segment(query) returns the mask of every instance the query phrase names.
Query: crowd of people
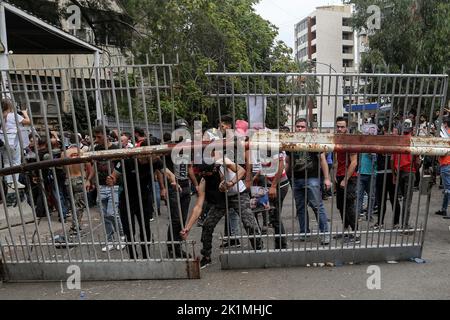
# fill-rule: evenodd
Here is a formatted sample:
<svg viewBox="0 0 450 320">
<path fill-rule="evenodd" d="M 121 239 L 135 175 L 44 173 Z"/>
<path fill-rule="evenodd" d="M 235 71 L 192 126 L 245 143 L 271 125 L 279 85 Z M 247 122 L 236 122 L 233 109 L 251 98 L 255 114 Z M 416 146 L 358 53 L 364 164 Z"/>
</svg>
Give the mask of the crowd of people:
<svg viewBox="0 0 450 320">
<path fill-rule="evenodd" d="M 130 258 L 139 258 L 139 252 L 133 244 L 137 235 L 135 223 L 138 223 L 142 259 L 149 256 L 148 244 L 152 238 L 150 224 L 160 212 L 161 201 L 166 201 L 170 219 L 167 228 L 167 251 L 170 257 L 185 258 L 189 256 L 182 248 L 182 240 L 188 239 L 191 230 L 196 224 L 202 227 L 202 268 L 211 262 L 213 231 L 223 216 L 226 220 L 224 234 L 230 237 L 220 247 L 240 246 L 240 219 L 254 250 L 263 249 L 260 235 L 270 227 L 274 229 L 274 244 L 276 249 L 286 249 L 288 245 L 282 217 L 283 203 L 288 192 L 292 189 L 301 238 L 305 242 L 311 235 L 308 207 L 312 210 L 318 223 L 321 245 L 327 245 L 331 242 L 329 220 L 325 202 L 334 194 L 345 232 L 335 236 L 348 243 L 358 243 L 361 239 L 355 235 L 361 220 L 373 221 L 372 229 L 392 228 L 410 232 L 410 216 L 413 193 L 422 173 L 433 172 L 433 158 L 404 154 L 289 152 L 279 151 L 262 158 L 251 150 L 244 148 L 245 152 L 242 161 L 237 161 L 235 155 L 213 150 L 210 155 L 213 162 L 175 161 L 172 156 L 141 155 L 123 160 L 93 161 L 89 163 L 47 168 L 4 177 L 7 188 L 24 190 L 29 204 L 33 209 L 37 217 L 47 217 L 54 210 L 63 224 L 71 215 L 70 237 L 81 236 L 83 215 L 88 208 L 98 205 L 103 220 L 106 239 L 103 251 L 128 249 Z M 27 146 L 22 150 L 19 141 L 20 126 L 30 124 L 26 111 L 16 116 L 9 100 L 3 99 L 2 104 L 3 118 L 0 133 L 2 162 L 3 168 L 23 163 L 60 158 L 75 158 L 88 151 L 116 150 L 183 142 L 183 138 L 169 133 L 164 134 L 163 141 L 148 134 L 140 128 L 135 128 L 133 135 L 103 126 L 94 127 L 92 139 L 68 131 L 61 136 L 55 130 L 43 133 L 32 132 L 20 143 Z M 202 138 L 210 141 L 224 137 L 244 146 L 249 141 L 250 129 L 246 121 L 225 115 L 218 120 L 216 130 L 209 130 Z M 437 125 L 428 123 L 426 116 L 421 116 L 417 124 L 415 114 L 411 113 L 407 118 L 398 120 L 395 125 L 379 125 L 374 132 L 366 134 L 431 136 Z M 447 217 L 448 196 L 450 192 L 450 156 L 439 158 L 441 179 L 445 193 L 442 209 L 436 213 Z M 296 119 L 294 131 L 302 133 L 318 131 L 305 118 Z M 335 122 L 337 135 L 350 133 L 348 118 L 338 117 Z M 393 214 L 392 224 L 385 221 L 388 196 Z M 175 124 L 176 129 L 190 130 L 187 122 L 181 118 Z M 450 134 L 450 118 L 443 118 L 443 134 Z M 286 131 L 290 128 L 279 128 Z"/>
</svg>

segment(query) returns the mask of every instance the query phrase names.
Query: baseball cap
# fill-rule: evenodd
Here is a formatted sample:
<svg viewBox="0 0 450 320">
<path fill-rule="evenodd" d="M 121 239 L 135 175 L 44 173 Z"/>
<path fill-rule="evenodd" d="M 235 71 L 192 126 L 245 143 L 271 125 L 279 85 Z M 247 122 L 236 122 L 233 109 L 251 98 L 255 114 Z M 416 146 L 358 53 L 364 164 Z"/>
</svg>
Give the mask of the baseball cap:
<svg viewBox="0 0 450 320">
<path fill-rule="evenodd" d="M 177 119 L 175 123 L 175 127 L 176 129 L 184 127 L 186 128 L 190 126 L 189 125 L 188 122 L 184 119 Z"/>
<path fill-rule="evenodd" d="M 412 130 L 413 126 L 413 124 L 411 120 L 410 119 L 406 119 L 403 124 L 403 129 L 404 131 L 408 131 Z"/>
</svg>

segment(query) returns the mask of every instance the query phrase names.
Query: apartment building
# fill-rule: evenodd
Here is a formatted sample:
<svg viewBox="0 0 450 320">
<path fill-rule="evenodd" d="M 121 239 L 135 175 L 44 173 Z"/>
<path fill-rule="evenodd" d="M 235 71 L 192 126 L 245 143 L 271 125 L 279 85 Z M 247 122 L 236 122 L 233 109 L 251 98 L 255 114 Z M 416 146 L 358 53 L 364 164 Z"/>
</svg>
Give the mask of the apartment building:
<svg viewBox="0 0 450 320">
<path fill-rule="evenodd" d="M 318 7 L 310 14 L 295 25 L 295 58 L 297 62 L 309 62 L 314 68 L 317 73 L 340 73 L 344 72 L 351 73 L 356 71 L 356 65 L 355 60 L 357 47 L 355 43 L 355 34 L 351 25 L 352 8 L 348 5 L 332 5 Z M 344 106 L 350 103 L 349 97 L 344 98 L 340 97 L 336 98 L 332 96 L 330 98 L 316 99 L 312 110 L 314 122 L 319 122 L 323 128 L 330 128 L 334 127 L 335 108 L 338 116 L 344 114 Z M 330 82 L 330 77 L 318 77 L 319 85 L 319 93 L 322 88 L 324 94 L 340 95 L 344 92 L 349 94 L 354 86 L 349 80 L 340 78 L 336 89 L 336 78 L 332 77 Z M 298 116 L 304 116 L 310 109 L 306 105 L 302 105 Z"/>
</svg>

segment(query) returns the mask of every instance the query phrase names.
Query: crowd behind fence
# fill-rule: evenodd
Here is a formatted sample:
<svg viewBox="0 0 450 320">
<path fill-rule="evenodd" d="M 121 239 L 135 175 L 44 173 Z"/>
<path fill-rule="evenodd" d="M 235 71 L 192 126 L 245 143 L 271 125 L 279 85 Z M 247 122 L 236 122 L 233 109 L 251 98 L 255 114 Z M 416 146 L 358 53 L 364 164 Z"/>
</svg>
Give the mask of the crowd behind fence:
<svg viewBox="0 0 450 320">
<path fill-rule="evenodd" d="M 324 251 L 415 246 L 421 248 L 423 244 L 433 183 L 444 188 L 444 202 L 438 214 L 448 217 L 447 209 L 450 186 L 447 169 L 450 164 L 448 137 L 450 118 L 444 107 L 447 82 L 446 76 L 366 74 L 306 74 L 301 76 L 323 81 L 329 77 L 329 88 L 308 88 L 303 77 L 296 83 L 297 74 L 210 74 L 210 93 L 217 111 L 215 128 L 199 128 L 173 114 L 163 114 L 161 99 L 174 100 L 172 65 L 143 66 L 2 71 L 2 116 L 0 132 L 3 182 L 0 194 L 8 227 L 0 239 L 3 260 L 14 262 L 102 261 L 173 260 L 193 260 L 196 256 L 195 239 L 201 242 L 201 268 L 211 264 L 215 227 L 224 216 L 225 222 L 220 246 L 223 254 Z M 236 115 L 252 94 L 267 98 L 267 107 L 277 111 L 275 124 L 271 128 L 248 117 Z M 381 111 L 365 112 L 362 122 L 351 128 L 355 121 L 352 103 L 388 100 L 392 107 L 382 122 Z M 323 134 L 324 108 L 311 119 L 312 108 L 305 107 L 305 117 L 296 117 L 298 106 L 323 105 L 327 99 L 333 104 L 333 134 Z M 57 125 L 51 127 L 47 117 L 34 116 L 30 101 L 36 101 L 44 108 L 47 100 L 55 101 Z M 292 110 L 291 130 L 280 122 L 282 108 Z M 350 100 L 350 111 L 344 118 L 338 110 L 339 98 Z M 18 229 L 7 222 L 14 210 L 19 212 L 22 222 Z M 355 88 L 347 94 L 341 91 L 341 83 L 346 77 Z M 26 224 L 24 218 L 27 211 L 32 211 L 32 224 Z M 201 238 L 191 235 L 196 226 L 202 227 Z M 80 161 L 87 154 L 96 155 L 95 161 Z M 136 114 L 143 114 L 145 120 L 137 126 Z M 120 114 L 127 114 L 128 126 L 124 127 Z M 157 129 L 149 124 L 152 117 L 159 120 Z M 163 125 L 163 117 L 173 117 L 170 125 Z M 93 107 L 97 110 L 97 124 L 91 117 Z M 319 149 L 321 139 L 330 143 Z M 257 139 L 273 134 L 269 141 Z M 80 121 L 86 131 L 80 132 Z M 215 143 L 222 148 L 209 148 Z M 76 100 L 81 107 L 75 111 Z M 6 89 L 4 83 L 14 84 Z M 59 165 L 50 165 L 59 159 Z"/>
</svg>

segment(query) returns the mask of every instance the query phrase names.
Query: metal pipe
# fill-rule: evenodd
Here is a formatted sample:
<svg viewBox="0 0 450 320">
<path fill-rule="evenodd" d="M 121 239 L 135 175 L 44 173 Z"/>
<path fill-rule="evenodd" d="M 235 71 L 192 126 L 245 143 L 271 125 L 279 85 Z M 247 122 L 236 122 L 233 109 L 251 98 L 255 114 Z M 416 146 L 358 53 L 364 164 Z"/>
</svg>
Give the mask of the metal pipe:
<svg viewBox="0 0 450 320">
<path fill-rule="evenodd" d="M 324 133 L 284 133 L 276 133 L 274 141 L 267 141 L 265 133 L 256 133 L 250 141 L 250 145 L 245 148 L 255 149 L 260 146 L 266 146 L 285 151 L 333 152 L 354 152 L 388 154 L 405 154 L 439 156 L 450 155 L 450 140 L 442 138 L 403 136 L 376 136 L 343 134 L 339 135 Z M 85 163 L 93 161 L 101 161 L 123 159 L 139 156 L 168 154 L 174 150 L 186 148 L 194 148 L 194 143 L 180 143 L 141 147 L 132 149 L 119 149 L 88 152 L 83 153 L 77 158 L 70 158 L 41 161 L 37 163 L 24 163 L 18 166 L 0 169 L 0 177 L 16 173 L 21 173 L 44 168 Z M 226 145 L 225 138 L 221 141 L 210 142 L 202 141 L 203 148 L 209 145 Z"/>
</svg>

